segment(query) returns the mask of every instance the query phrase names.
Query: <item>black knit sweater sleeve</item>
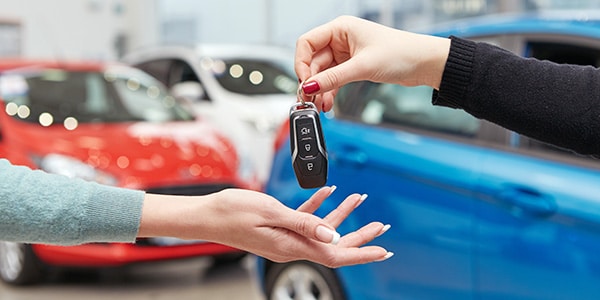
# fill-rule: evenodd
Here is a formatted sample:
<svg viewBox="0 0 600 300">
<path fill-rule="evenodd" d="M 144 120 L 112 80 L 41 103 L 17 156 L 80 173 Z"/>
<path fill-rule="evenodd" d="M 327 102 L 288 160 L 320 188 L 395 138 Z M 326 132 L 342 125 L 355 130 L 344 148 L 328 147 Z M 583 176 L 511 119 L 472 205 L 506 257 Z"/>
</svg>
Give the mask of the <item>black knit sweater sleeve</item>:
<svg viewBox="0 0 600 300">
<path fill-rule="evenodd" d="M 590 66 L 564 65 L 528 58 L 524 58 L 490 44 L 473 42 L 452 36 L 451 47 L 439 90 L 434 93 L 433 104 L 463 109 L 476 117 L 488 120 L 509 129 L 533 138 L 573 150 L 581 154 L 596 155 L 600 154 L 600 70 Z"/>
</svg>

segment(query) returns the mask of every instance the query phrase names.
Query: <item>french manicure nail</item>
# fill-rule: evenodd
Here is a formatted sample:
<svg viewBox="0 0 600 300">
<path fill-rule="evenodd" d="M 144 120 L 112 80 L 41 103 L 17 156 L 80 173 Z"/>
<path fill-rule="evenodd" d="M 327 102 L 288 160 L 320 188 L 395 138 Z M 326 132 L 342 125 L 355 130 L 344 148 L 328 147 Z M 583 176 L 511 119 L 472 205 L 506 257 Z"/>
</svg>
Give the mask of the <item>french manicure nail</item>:
<svg viewBox="0 0 600 300">
<path fill-rule="evenodd" d="M 355 208 L 361 205 L 368 196 L 367 194 L 362 194 L 359 200 L 355 206 Z"/>
<path fill-rule="evenodd" d="M 381 230 L 379 234 L 377 235 L 379 236 L 383 234 L 388 231 L 391 227 L 391 225 L 390 224 L 386 224 Z"/>
<path fill-rule="evenodd" d="M 311 81 L 303 84 L 302 89 L 304 93 L 304 94 L 309 95 L 318 92 L 320 89 L 319 83 L 315 81 Z"/>
<path fill-rule="evenodd" d="M 378 261 L 384 261 L 392 257 L 395 254 L 392 252 L 387 252 L 385 256 L 381 259 L 377 260 Z"/>
<path fill-rule="evenodd" d="M 340 234 L 322 225 L 321 225 L 317 227 L 316 232 L 317 238 L 321 241 L 326 243 L 330 243 L 336 245 L 339 241 L 341 237 Z"/>
<path fill-rule="evenodd" d="M 333 185 L 330 187 L 330 190 L 329 195 L 331 195 L 337 188 L 337 186 Z"/>
</svg>

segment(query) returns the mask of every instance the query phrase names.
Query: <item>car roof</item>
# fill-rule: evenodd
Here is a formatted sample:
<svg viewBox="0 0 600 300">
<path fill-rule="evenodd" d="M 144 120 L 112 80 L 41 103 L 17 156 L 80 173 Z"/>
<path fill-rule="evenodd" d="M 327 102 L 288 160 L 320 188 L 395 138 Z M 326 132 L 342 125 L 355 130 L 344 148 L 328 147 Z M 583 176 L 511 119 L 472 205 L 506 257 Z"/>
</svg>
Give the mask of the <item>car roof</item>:
<svg viewBox="0 0 600 300">
<path fill-rule="evenodd" d="M 86 61 L 54 60 L 19 58 L 4 58 L 0 60 L 0 72 L 18 69 L 26 69 L 49 68 L 71 71 L 102 71 L 106 69 L 109 64 L 104 62 L 94 61 Z"/>
<path fill-rule="evenodd" d="M 221 58 L 236 57 L 236 58 L 243 57 L 251 58 L 262 57 L 293 57 L 293 50 L 288 48 L 270 45 L 254 44 L 199 44 L 195 46 L 195 51 L 202 56 L 217 57 Z"/>
<path fill-rule="evenodd" d="M 416 31 L 441 36 L 445 36 L 454 35 L 463 37 L 496 35 L 501 34 L 520 34 L 525 33 L 546 34 L 561 34 L 594 38 L 600 38 L 600 10 L 559 10 L 557 11 L 550 11 L 523 13 L 512 13 L 482 16 L 483 17 L 468 18 L 450 22 L 438 24 L 434 26 Z"/>
</svg>

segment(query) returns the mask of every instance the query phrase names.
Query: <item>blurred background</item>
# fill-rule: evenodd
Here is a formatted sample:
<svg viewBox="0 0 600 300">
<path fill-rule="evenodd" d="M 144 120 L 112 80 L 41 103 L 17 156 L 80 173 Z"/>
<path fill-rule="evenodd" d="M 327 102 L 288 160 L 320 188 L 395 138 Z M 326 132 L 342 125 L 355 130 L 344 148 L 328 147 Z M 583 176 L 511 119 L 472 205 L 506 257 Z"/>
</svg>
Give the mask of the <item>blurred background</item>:
<svg viewBox="0 0 600 300">
<path fill-rule="evenodd" d="M 269 0 L 0 0 L 0 156 L 20 165 L 117 186 L 167 194 L 202 195 L 233 187 L 265 191 L 292 207 L 309 195 L 297 186 L 289 161 L 288 112 L 296 98 L 297 80 L 293 71 L 293 53 L 296 39 L 305 32 L 340 15 L 353 15 L 401 29 L 447 36 L 453 34 L 496 44 L 520 55 L 597 67 L 600 62 L 600 0 L 310 0 L 292 2 Z M 310 264 L 275 264 L 219 244 L 163 238 L 139 240 L 135 245 L 97 244 L 68 247 L 0 242 L 0 300 L 42 299 L 356 299 L 532 299 L 592 299 L 600 294 L 600 262 L 594 254 L 600 251 L 599 165 L 592 161 L 450 110 L 429 110 L 431 89 L 408 89 L 359 83 L 341 91 L 333 113 L 323 114 L 326 139 L 333 141 L 330 151 L 330 180 L 341 189 L 323 209 L 329 209 L 357 188 L 374 198 L 344 224 L 346 231 L 377 218 L 398 230 L 377 241 L 396 253 L 395 262 L 333 270 Z M 363 144 L 336 147 L 353 136 L 365 137 Z M 524 205 L 502 192 L 509 185 L 509 193 L 527 194 Z M 403 142 L 388 149 L 372 140 Z M 491 174 L 511 174 L 515 178 L 492 178 Z M 480 189 L 483 181 L 495 184 Z M 458 184 L 457 178 L 473 181 Z M 390 209 L 380 213 L 381 204 Z"/>
<path fill-rule="evenodd" d="M 427 0 L 421 1 L 399 0 L 371 0 L 325 1 L 311 0 L 295 3 L 267 0 L 233 1 L 157 0 L 153 1 L 133 0 L 110 1 L 92 0 L 87 1 L 63 0 L 53 3 L 31 0 L 19 2 L 2 1 L 1 33 L 2 43 L 1 56 L 50 57 L 59 57 L 106 60 L 117 60 L 130 50 L 158 44 L 223 43 L 259 43 L 293 47 L 298 36 L 316 26 L 344 14 L 359 16 L 398 28 L 411 29 L 460 18 L 515 11 L 528 11 L 549 8 L 563 8 L 596 7 L 600 4 L 592 0 L 563 1 L 557 0 Z"/>
</svg>

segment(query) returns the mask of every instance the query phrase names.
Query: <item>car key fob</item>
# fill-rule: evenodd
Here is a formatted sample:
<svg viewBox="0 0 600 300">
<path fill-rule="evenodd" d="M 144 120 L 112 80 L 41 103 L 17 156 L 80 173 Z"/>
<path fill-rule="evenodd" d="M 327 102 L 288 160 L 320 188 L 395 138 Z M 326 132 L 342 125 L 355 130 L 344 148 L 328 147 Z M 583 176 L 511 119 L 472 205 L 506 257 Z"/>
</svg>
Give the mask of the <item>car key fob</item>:
<svg viewBox="0 0 600 300">
<path fill-rule="evenodd" d="M 328 164 L 327 154 L 318 111 L 312 102 L 295 103 L 290 110 L 290 141 L 292 161 L 295 174 L 299 184 L 303 188 L 313 188 L 325 186 L 327 180 Z"/>
</svg>

